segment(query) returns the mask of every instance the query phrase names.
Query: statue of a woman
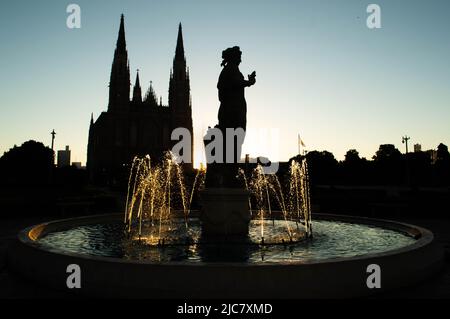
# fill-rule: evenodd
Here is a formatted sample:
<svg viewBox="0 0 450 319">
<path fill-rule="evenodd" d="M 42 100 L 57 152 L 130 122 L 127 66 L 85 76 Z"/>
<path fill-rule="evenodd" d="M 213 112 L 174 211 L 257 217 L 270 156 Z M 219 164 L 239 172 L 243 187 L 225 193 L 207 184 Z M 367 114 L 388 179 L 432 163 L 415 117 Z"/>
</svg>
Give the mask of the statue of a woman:
<svg viewBox="0 0 450 319">
<path fill-rule="evenodd" d="M 219 128 L 236 128 L 241 127 L 245 132 L 246 128 L 246 116 L 247 108 L 244 93 L 244 88 L 255 84 L 256 73 L 254 72 L 250 75 L 248 75 L 248 80 L 245 80 L 239 69 L 242 53 L 239 47 L 235 46 L 227 49 L 222 52 L 222 66 L 224 67 L 219 77 L 219 80 L 217 85 L 220 104 L 218 117 L 219 123 Z"/>
<path fill-rule="evenodd" d="M 221 103 L 220 106 L 218 116 L 219 123 L 218 127 L 222 130 L 226 144 L 226 129 L 230 128 L 235 130 L 241 128 L 245 134 L 246 126 L 246 119 L 247 107 L 244 93 L 244 89 L 255 84 L 256 80 L 256 73 L 254 72 L 248 76 L 248 80 L 245 80 L 239 69 L 242 53 L 239 47 L 235 46 L 227 49 L 222 52 L 222 63 L 223 69 L 221 73 L 217 84 L 219 99 Z M 239 139 L 228 142 L 233 143 L 234 157 L 235 164 L 240 160 L 242 143 L 243 143 L 244 136 Z"/>
<path fill-rule="evenodd" d="M 244 88 L 255 84 L 256 73 L 253 72 L 246 81 L 239 69 L 242 53 L 238 46 L 226 49 L 222 52 L 223 66 L 217 86 L 220 103 L 218 118 L 219 123 L 214 129 L 210 128 L 204 139 L 206 155 L 208 163 L 205 182 L 205 189 L 201 191 L 202 208 L 200 218 L 202 225 L 202 236 L 216 236 L 216 240 L 223 237 L 226 241 L 231 236 L 242 236 L 246 238 L 248 234 L 251 217 L 249 202 L 249 191 L 245 189 L 243 183 L 237 179 L 242 144 L 245 136 L 247 107 L 244 94 Z M 223 143 L 216 143 L 221 136 Z M 223 150 L 217 150 L 220 146 Z"/>
<path fill-rule="evenodd" d="M 208 168 L 206 178 L 206 187 L 240 187 L 236 179 L 238 164 L 240 159 L 242 146 L 245 135 L 247 106 L 244 94 L 244 88 L 255 84 L 256 73 L 254 72 L 245 79 L 239 69 L 242 53 L 239 47 L 235 46 L 227 49 L 222 52 L 222 63 L 223 69 L 220 74 L 217 86 L 220 103 L 218 118 L 219 124 L 215 127 L 221 130 L 223 141 L 222 147 L 223 162 L 212 163 L 208 162 Z M 231 129 L 232 134 L 243 135 L 227 139 L 227 129 Z M 225 154 L 233 149 L 233 155 Z"/>
</svg>

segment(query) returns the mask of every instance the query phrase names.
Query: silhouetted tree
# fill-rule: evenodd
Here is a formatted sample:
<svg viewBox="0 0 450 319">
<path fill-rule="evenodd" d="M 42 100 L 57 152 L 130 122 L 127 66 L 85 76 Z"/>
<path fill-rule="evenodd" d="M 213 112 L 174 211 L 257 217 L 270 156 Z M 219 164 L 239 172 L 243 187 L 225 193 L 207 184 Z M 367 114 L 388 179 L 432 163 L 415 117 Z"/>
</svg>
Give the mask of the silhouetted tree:
<svg viewBox="0 0 450 319">
<path fill-rule="evenodd" d="M 429 155 L 425 152 L 414 152 L 406 154 L 406 157 L 408 161 L 408 166 L 410 178 L 411 186 L 417 186 L 430 185 L 432 182 L 432 172 L 431 159 Z"/>
<path fill-rule="evenodd" d="M 406 172 L 401 153 L 394 145 L 390 144 L 384 144 L 379 146 L 379 149 L 373 157 L 374 161 L 374 173 L 375 181 L 380 184 L 394 184 L 398 185 L 405 181 L 405 176 Z"/>
<path fill-rule="evenodd" d="M 443 186 L 450 185 L 450 156 L 448 148 L 445 144 L 441 143 L 438 146 L 437 150 L 435 166 L 435 170 L 436 182 L 439 186 Z"/>
<path fill-rule="evenodd" d="M 53 165 L 53 151 L 42 143 L 31 140 L 24 143 L 19 147 L 15 146 L 5 153 L 0 159 L 0 183 L 5 184 L 44 184 L 50 181 Z"/>
<path fill-rule="evenodd" d="M 416 187 L 423 186 L 443 186 L 450 185 L 450 154 L 446 145 L 441 143 L 438 147 L 439 154 L 434 165 L 428 152 L 414 152 L 403 155 L 393 144 L 385 144 L 381 145 L 371 161 L 361 158 L 357 150 L 351 149 L 346 152 L 344 160 L 338 163 L 333 154 L 327 151 L 311 151 L 305 156 L 298 155 L 290 159 L 288 163 L 281 165 L 278 174 L 280 178 L 288 174 L 290 162 L 293 160 L 300 161 L 306 158 L 308 162 L 310 177 L 312 185 L 322 184 L 327 185 L 337 184 L 358 185 L 407 185 Z"/>
<path fill-rule="evenodd" d="M 354 149 L 349 149 L 351 150 L 348 150 L 345 156 L 345 160 L 344 162 L 348 164 L 351 164 L 359 162 L 361 159 L 358 151 Z"/>
<path fill-rule="evenodd" d="M 440 143 L 437 148 L 436 161 L 439 161 L 446 162 L 450 161 L 450 154 L 446 145 L 442 143 Z"/>
<path fill-rule="evenodd" d="M 373 157 L 374 161 L 379 161 L 377 162 L 384 161 L 388 161 L 399 160 L 401 157 L 401 153 L 394 145 L 390 144 L 384 144 L 379 146 L 379 149 Z"/>
<path fill-rule="evenodd" d="M 314 184 L 334 184 L 336 181 L 338 167 L 338 163 L 334 156 L 331 152 L 325 151 L 311 151 L 306 154 L 306 158 L 310 175 L 311 182 Z"/>
<path fill-rule="evenodd" d="M 370 175 L 368 171 L 369 167 L 366 159 L 361 159 L 357 150 L 351 149 L 346 152 L 345 159 L 341 164 L 342 169 L 340 179 L 343 184 L 366 184 L 370 183 Z"/>
</svg>

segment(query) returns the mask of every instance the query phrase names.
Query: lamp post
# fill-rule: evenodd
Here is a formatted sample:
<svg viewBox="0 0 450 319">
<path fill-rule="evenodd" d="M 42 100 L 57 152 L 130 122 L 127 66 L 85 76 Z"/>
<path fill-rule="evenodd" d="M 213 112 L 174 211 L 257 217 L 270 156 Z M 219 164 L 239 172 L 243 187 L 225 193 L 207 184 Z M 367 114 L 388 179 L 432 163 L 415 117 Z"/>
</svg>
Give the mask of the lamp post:
<svg viewBox="0 0 450 319">
<path fill-rule="evenodd" d="M 410 138 L 411 137 L 409 137 L 405 135 L 405 136 L 402 137 L 402 143 L 405 144 L 406 144 L 406 154 L 408 154 L 408 142 Z"/>
<path fill-rule="evenodd" d="M 406 146 L 406 157 L 405 155 L 406 161 L 405 165 L 406 171 L 406 181 L 407 185 L 411 185 L 410 171 L 409 167 L 408 156 L 408 142 L 410 138 L 406 135 L 402 137 L 402 144 L 403 142 Z"/>
<path fill-rule="evenodd" d="M 50 133 L 52 136 L 51 148 L 53 153 L 53 163 L 54 165 L 55 154 L 54 149 L 54 145 L 55 137 L 56 133 L 54 129 L 53 129 L 51 133 Z"/>
</svg>

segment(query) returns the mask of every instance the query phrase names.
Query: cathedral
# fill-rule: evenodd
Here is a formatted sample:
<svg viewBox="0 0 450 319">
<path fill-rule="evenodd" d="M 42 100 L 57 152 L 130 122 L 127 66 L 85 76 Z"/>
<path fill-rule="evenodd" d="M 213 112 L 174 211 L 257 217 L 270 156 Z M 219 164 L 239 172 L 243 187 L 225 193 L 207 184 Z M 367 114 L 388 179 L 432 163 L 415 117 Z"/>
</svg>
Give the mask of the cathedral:
<svg viewBox="0 0 450 319">
<path fill-rule="evenodd" d="M 87 155 L 87 167 L 90 180 L 93 184 L 115 185 L 127 177 L 131 161 L 136 156 L 150 155 L 152 159 L 160 159 L 165 151 L 170 150 L 175 141 L 171 141 L 171 133 L 173 129 L 180 127 L 187 128 L 191 133 L 191 150 L 193 150 L 193 134 L 192 115 L 189 74 L 185 58 L 181 22 L 178 29 L 178 35 L 172 69 L 170 73 L 168 99 L 168 105 L 163 105 L 161 98 L 159 101 L 151 85 L 143 97 L 138 70 L 130 100 L 130 88 L 131 88 L 129 63 L 125 37 L 124 16 L 122 15 L 111 71 L 109 86 L 109 101 L 107 111 L 100 114 L 95 122 L 91 115 Z M 184 165 L 192 169 L 193 155 L 191 151 L 191 162 Z"/>
</svg>

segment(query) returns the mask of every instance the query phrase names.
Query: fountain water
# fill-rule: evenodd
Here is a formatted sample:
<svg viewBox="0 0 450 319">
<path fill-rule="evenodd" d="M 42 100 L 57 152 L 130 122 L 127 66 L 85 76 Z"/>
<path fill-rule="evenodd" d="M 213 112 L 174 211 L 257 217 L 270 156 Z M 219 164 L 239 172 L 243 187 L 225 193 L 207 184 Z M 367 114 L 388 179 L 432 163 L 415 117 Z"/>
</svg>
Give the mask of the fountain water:
<svg viewBox="0 0 450 319">
<path fill-rule="evenodd" d="M 142 158 L 135 157 L 132 163 L 129 179 L 124 221 L 127 233 L 132 237 L 134 234 L 141 241 L 145 232 L 147 234 L 145 243 L 152 244 L 161 244 L 171 237 L 166 237 L 173 228 L 173 224 L 174 218 L 184 218 L 184 227 L 189 231 L 189 225 L 188 221 L 191 210 L 191 206 L 195 190 L 201 187 L 204 182 L 204 171 L 198 170 L 192 186 L 189 190 L 184 181 L 184 175 L 181 166 L 179 165 L 171 152 L 167 152 L 160 163 L 153 163 L 149 156 Z"/>
<path fill-rule="evenodd" d="M 259 165 L 253 171 L 249 182 L 242 169 L 239 170 L 239 175 L 244 181 L 244 185 L 255 199 L 256 205 L 256 210 L 261 226 L 261 240 L 264 241 L 264 222 L 268 216 L 274 223 L 276 218 L 276 212 L 272 208 L 274 200 L 278 206 L 281 216 L 285 222 L 286 230 L 291 242 L 293 239 L 293 230 L 291 229 L 289 221 L 295 221 L 298 229 L 299 224 L 304 225 L 305 237 L 312 237 L 311 209 L 308 172 L 306 159 L 300 162 L 292 161 L 290 166 L 289 175 L 286 179 L 287 188 L 282 186 L 278 177 L 276 174 L 265 174 L 263 166 Z"/>
<path fill-rule="evenodd" d="M 190 188 L 186 185 L 183 172 L 172 153 L 168 152 L 160 163 L 154 163 L 149 156 L 134 159 L 131 167 L 124 221 L 128 237 L 149 245 L 179 245 L 185 243 L 197 243 L 204 240 L 198 227 L 191 228 L 190 224 L 196 224 L 195 215 L 191 217 L 191 208 L 194 194 L 202 190 L 204 185 L 205 175 L 204 170 L 198 170 Z M 244 188 L 249 192 L 248 203 L 253 221 L 250 227 L 256 227 L 260 229 L 260 244 L 275 244 L 293 242 L 312 237 L 311 226 L 311 209 L 309 197 L 309 187 L 306 161 L 299 162 L 292 161 L 285 188 L 275 174 L 265 174 L 263 167 L 259 165 L 247 176 L 243 169 L 239 170 L 237 178 L 241 180 Z M 285 225 L 284 230 L 280 233 L 279 216 Z M 180 219 L 184 220 L 184 229 L 180 229 Z M 247 242 L 247 238 L 238 238 L 238 240 Z M 279 211 L 274 211 L 273 206 L 278 207 Z M 298 226 L 303 224 L 303 230 Z M 293 224 L 297 226 L 294 230 Z"/>
</svg>

